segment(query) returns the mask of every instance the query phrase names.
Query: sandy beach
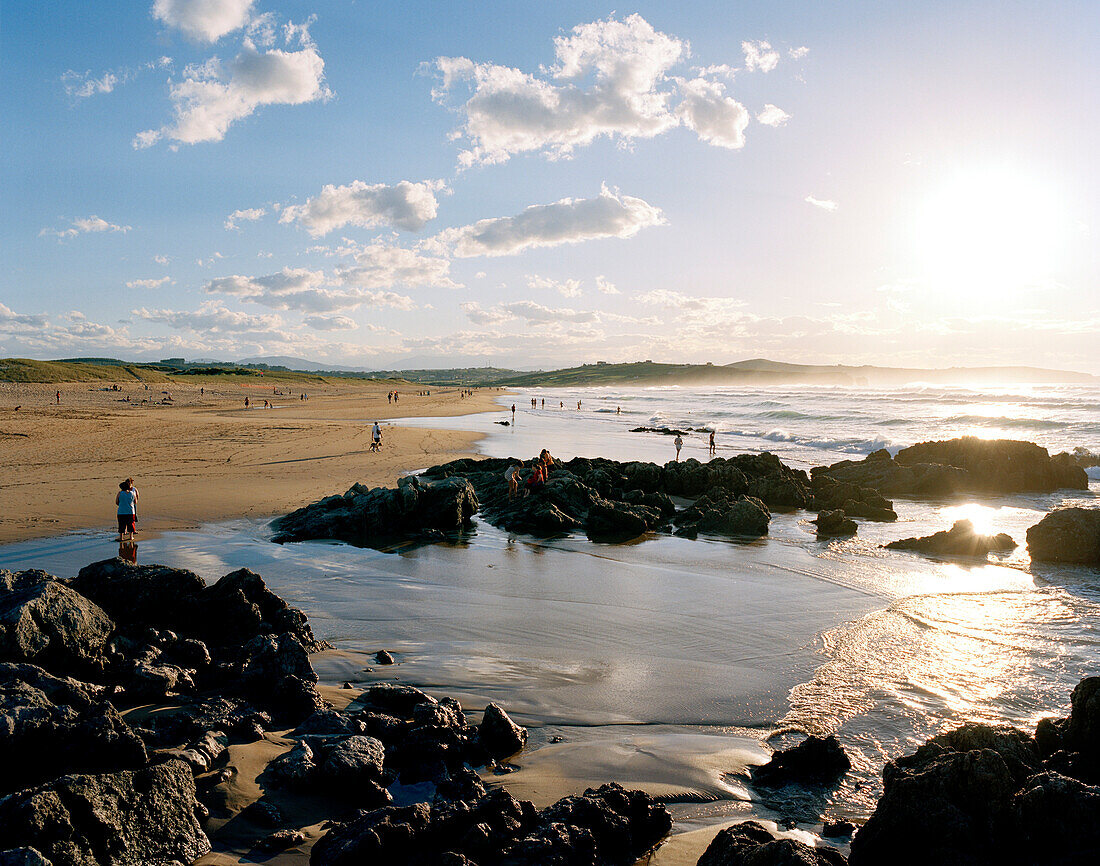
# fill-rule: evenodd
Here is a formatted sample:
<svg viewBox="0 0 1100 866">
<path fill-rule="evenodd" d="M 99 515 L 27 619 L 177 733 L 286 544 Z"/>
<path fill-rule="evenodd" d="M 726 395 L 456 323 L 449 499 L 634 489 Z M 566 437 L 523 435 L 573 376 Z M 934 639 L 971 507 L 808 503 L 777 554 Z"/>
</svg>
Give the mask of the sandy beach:
<svg viewBox="0 0 1100 866">
<path fill-rule="evenodd" d="M 139 491 L 139 532 L 186 528 L 237 517 L 260 517 L 283 513 L 359 482 L 369 486 L 390 485 L 403 473 L 471 454 L 477 433 L 402 428 L 387 424 L 387 419 L 414 416 L 442 416 L 487 411 L 500 391 L 484 389 L 464 398 L 458 388 L 430 388 L 430 396 L 417 395 L 428 388 L 405 384 L 335 380 L 316 382 L 206 381 L 141 384 L 132 380 L 111 391 L 112 383 L 0 384 L 0 499 L 7 504 L 0 516 L 0 543 L 51 536 L 76 529 L 114 529 L 114 496 L 120 480 L 132 476 Z M 383 422 L 383 452 L 369 452 L 371 424 Z M 387 402 L 387 393 L 397 387 L 401 395 L 398 404 Z"/>
</svg>

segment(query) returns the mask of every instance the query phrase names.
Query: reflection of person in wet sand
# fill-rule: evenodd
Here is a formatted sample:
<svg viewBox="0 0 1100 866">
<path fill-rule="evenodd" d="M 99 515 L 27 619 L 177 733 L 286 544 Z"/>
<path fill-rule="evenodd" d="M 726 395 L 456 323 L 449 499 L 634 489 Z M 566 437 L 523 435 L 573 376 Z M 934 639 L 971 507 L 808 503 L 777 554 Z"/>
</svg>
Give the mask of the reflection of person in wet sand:
<svg viewBox="0 0 1100 866">
<path fill-rule="evenodd" d="M 132 540 L 120 540 L 119 545 L 118 556 L 123 559 L 134 564 L 137 564 L 137 542 Z"/>
</svg>

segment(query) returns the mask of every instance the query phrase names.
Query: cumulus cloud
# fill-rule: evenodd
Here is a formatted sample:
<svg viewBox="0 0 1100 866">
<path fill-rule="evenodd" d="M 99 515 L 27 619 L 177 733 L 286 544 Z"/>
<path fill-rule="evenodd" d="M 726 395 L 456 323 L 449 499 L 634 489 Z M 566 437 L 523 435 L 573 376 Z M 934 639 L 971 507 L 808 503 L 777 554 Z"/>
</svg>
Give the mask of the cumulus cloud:
<svg viewBox="0 0 1100 866">
<path fill-rule="evenodd" d="M 485 219 L 471 225 L 447 230 L 434 238 L 435 243 L 452 250 L 454 255 L 462 257 L 511 255 L 530 248 L 547 247 L 602 238 L 630 238 L 643 228 L 665 224 L 661 210 L 640 199 L 623 195 L 604 186 L 599 195 L 588 199 L 566 198 L 551 204 L 530 206 L 516 216 Z"/>
<path fill-rule="evenodd" d="M 745 70 L 752 71 L 769 72 L 775 69 L 780 59 L 779 52 L 773 49 L 767 41 L 743 41 L 742 46 L 745 62 Z"/>
<path fill-rule="evenodd" d="M 46 325 L 47 317 L 40 314 L 29 315 L 25 314 L 18 314 L 0 301 L 0 329 L 9 332 L 18 332 L 26 329 L 32 331 L 40 329 Z"/>
<path fill-rule="evenodd" d="M 137 319 L 164 324 L 178 330 L 186 330 L 200 333 L 207 332 L 217 333 L 268 332 L 280 329 L 284 324 L 282 318 L 276 314 L 267 314 L 255 315 L 231 310 L 218 301 L 208 301 L 201 304 L 198 309 L 191 311 L 140 308 L 132 311 L 132 315 Z"/>
<path fill-rule="evenodd" d="M 520 319 L 534 326 L 565 322 L 585 324 L 599 322 L 600 314 L 594 311 L 579 311 L 569 308 L 551 308 L 526 299 L 512 302 L 497 304 L 488 308 L 483 308 L 476 302 L 465 302 L 459 306 L 469 319 L 477 325 L 496 325 Z"/>
<path fill-rule="evenodd" d="M 154 18 L 164 24 L 178 29 L 190 38 L 198 42 L 213 43 L 225 35 L 241 28 L 248 24 L 254 0 L 155 0 L 151 11 Z"/>
<path fill-rule="evenodd" d="M 237 230 L 239 221 L 255 221 L 261 219 L 268 212 L 263 208 L 252 208 L 248 209 L 239 209 L 230 214 L 225 221 L 224 225 L 227 230 Z"/>
<path fill-rule="evenodd" d="M 341 283 L 370 289 L 385 288 L 398 285 L 412 287 L 460 288 L 459 284 L 449 277 L 451 262 L 446 258 L 434 255 L 427 255 L 417 250 L 404 248 L 381 240 L 377 240 L 363 247 L 349 246 L 346 251 L 354 256 L 356 266 L 337 269 L 336 276 Z"/>
<path fill-rule="evenodd" d="M 808 195 L 803 201 L 823 210 L 830 212 L 836 211 L 839 206 L 837 202 L 830 200 L 816 198 L 812 195 Z"/>
<path fill-rule="evenodd" d="M 788 50 L 788 56 L 793 59 L 800 59 L 808 54 L 810 49 L 805 46 L 799 46 Z"/>
<path fill-rule="evenodd" d="M 621 294 L 620 290 L 612 283 L 606 279 L 603 275 L 596 276 L 596 288 L 600 293 L 608 295 L 614 295 Z"/>
<path fill-rule="evenodd" d="M 759 123 L 766 125 L 776 127 L 783 125 L 790 117 L 790 115 L 773 104 L 767 103 L 764 107 L 762 111 L 757 114 L 756 118 Z"/>
<path fill-rule="evenodd" d="M 240 53 L 230 63 L 223 63 L 215 56 L 203 64 L 190 66 L 184 70 L 184 79 L 171 84 L 169 94 L 175 110 L 175 121 L 156 130 L 147 130 L 134 137 L 133 146 L 140 149 L 164 140 L 187 144 L 222 140 L 231 125 L 266 105 L 298 105 L 329 98 L 331 94 L 324 82 L 324 62 L 305 28 L 288 24 L 284 30 L 288 47 L 296 41 L 299 50 L 259 50 L 251 39 L 245 38 Z"/>
<path fill-rule="evenodd" d="M 332 280 L 321 270 L 314 271 L 304 268 L 285 268 L 276 273 L 252 277 L 233 275 L 208 281 L 203 288 L 206 293 L 234 296 L 248 302 L 260 304 L 278 310 L 295 310 L 312 314 L 331 313 L 350 310 L 363 306 L 381 307 L 386 306 L 405 310 L 414 309 L 416 305 L 409 297 L 388 291 L 374 291 L 356 287 L 350 289 L 335 289 L 330 287 Z"/>
<path fill-rule="evenodd" d="M 171 281 L 170 277 L 166 276 L 158 279 L 137 279 L 126 282 L 126 287 L 131 289 L 136 288 L 155 289 Z"/>
<path fill-rule="evenodd" d="M 402 181 L 395 185 L 370 184 L 357 180 L 346 186 L 325 185 L 320 194 L 307 200 L 305 204 L 285 207 L 280 217 L 280 223 L 299 222 L 314 238 L 348 225 L 370 228 L 388 225 L 416 232 L 437 215 L 438 203 L 434 193 L 446 188 L 442 181 L 426 181 L 417 183 Z"/>
<path fill-rule="evenodd" d="M 539 290 L 554 290 L 566 297 L 578 297 L 582 295 L 581 282 L 575 279 L 556 280 L 536 275 L 526 275 L 528 288 Z"/>
<path fill-rule="evenodd" d="M 731 149 L 740 149 L 745 143 L 744 133 L 749 121 L 749 113 L 743 105 L 725 94 L 725 87 L 719 82 L 700 77 L 690 81 L 680 81 L 680 90 L 684 98 L 676 112 L 686 127 L 694 131 L 704 142 Z"/>
<path fill-rule="evenodd" d="M 131 230 L 132 226 L 113 224 L 95 215 L 88 217 L 71 221 L 70 227 L 63 229 L 57 229 L 43 228 L 39 233 L 39 237 L 50 235 L 55 236 L 59 239 L 74 237 L 81 234 L 111 232 L 125 233 Z"/>
<path fill-rule="evenodd" d="M 651 138 L 682 124 L 696 131 L 705 142 L 721 147 L 741 147 L 748 114 L 713 78 L 732 78 L 733 68 L 727 63 L 698 68 L 696 80 L 688 82 L 671 74 L 691 53 L 687 42 L 657 30 L 637 13 L 620 20 L 613 17 L 581 25 L 554 39 L 556 63 L 534 74 L 515 68 L 458 57 L 438 57 L 432 65 L 442 81 L 432 94 L 440 103 L 463 87 L 469 94 L 459 108 L 463 121 L 454 136 L 468 145 L 459 155 L 460 167 L 504 162 L 516 154 L 539 152 L 553 159 L 572 156 L 573 151 L 603 137 L 626 144 L 635 139 Z M 744 42 L 748 67 L 768 71 L 778 62 L 778 55 L 764 42 Z"/>
<path fill-rule="evenodd" d="M 304 320 L 308 326 L 316 330 L 326 331 L 343 330 L 351 330 L 357 327 L 356 322 L 349 317 L 336 315 L 334 316 L 321 316 L 315 315 L 306 317 Z"/>
</svg>

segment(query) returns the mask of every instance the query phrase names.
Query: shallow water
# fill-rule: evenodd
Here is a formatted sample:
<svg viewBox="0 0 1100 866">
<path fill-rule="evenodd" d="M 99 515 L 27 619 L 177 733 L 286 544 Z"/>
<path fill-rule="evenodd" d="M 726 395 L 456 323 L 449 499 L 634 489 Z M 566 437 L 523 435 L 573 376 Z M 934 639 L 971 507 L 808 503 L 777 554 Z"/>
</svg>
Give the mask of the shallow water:
<svg viewBox="0 0 1100 866">
<path fill-rule="evenodd" d="M 316 632 L 347 652 L 319 661 L 319 674 L 327 681 L 401 680 L 480 706 L 495 699 L 533 730 L 530 747 L 504 782 L 541 803 L 611 777 L 644 787 L 671 801 L 681 830 L 751 815 L 816 829 L 822 813 L 865 818 L 877 797 L 882 764 L 933 734 L 969 718 L 1031 727 L 1039 716 L 1066 713 L 1072 685 L 1100 666 L 1100 571 L 1029 566 L 1025 548 L 984 561 L 942 561 L 880 548 L 885 541 L 936 531 L 965 516 L 988 531 L 1006 531 L 1019 542 L 1047 510 L 1062 504 L 1097 505 L 1096 483 L 1091 491 L 925 502 L 897 501 L 897 524 L 861 523 L 857 538 L 818 542 L 805 512 L 774 515 L 769 538 L 748 543 L 658 536 L 627 545 L 600 545 L 578 536 L 542 541 L 509 535 L 483 523 L 447 543 L 383 552 L 330 543 L 273 545 L 262 522 L 238 521 L 141 541 L 138 560 L 194 569 L 209 581 L 242 566 L 260 572 L 274 590 L 307 612 Z M 701 396 L 661 394 L 584 396 L 582 412 L 520 410 L 517 426 L 496 426 L 503 413 L 414 422 L 480 430 L 486 454 L 531 457 L 543 446 L 564 459 L 579 454 L 663 460 L 671 456 L 670 437 L 627 432 L 662 411 L 675 424 L 717 415 Z M 787 730 L 837 733 L 857 766 L 834 795 L 787 790 L 765 796 L 748 785 L 744 768 L 765 758 L 762 740 L 785 743 Z M 99 532 L 0 547 L 0 568 L 40 567 L 65 577 L 118 549 Z M 928 411 L 929 397 L 890 395 L 875 405 L 861 392 L 851 410 L 874 419 Z M 788 461 L 856 456 L 791 441 L 760 441 Z M 751 395 L 759 410 L 794 411 L 795 394 L 780 391 Z M 985 417 L 1004 416 L 1005 393 L 970 394 L 964 399 L 987 406 Z M 1052 413 L 1052 397 L 1016 395 L 1014 406 Z M 398 658 L 394 668 L 374 667 L 370 655 L 384 647 Z M 839 398 L 831 392 L 816 414 L 843 414 Z M 953 429 L 926 427 L 920 438 L 944 438 Z M 702 437 L 692 438 L 687 456 L 702 457 Z M 632 419 L 599 410 L 621 403 Z M 718 441 L 732 452 L 739 438 Z"/>
</svg>

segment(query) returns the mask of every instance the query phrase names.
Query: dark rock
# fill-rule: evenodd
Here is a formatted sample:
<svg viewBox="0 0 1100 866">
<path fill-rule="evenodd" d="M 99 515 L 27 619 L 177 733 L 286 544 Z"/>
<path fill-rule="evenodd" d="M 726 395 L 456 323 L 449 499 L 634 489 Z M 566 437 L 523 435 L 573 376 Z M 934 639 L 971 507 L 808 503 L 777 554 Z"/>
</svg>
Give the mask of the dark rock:
<svg viewBox="0 0 1100 866">
<path fill-rule="evenodd" d="M 68 775 L 35 789 L 23 790 L 0 801 L 0 824 L 4 829 L 5 845 L 34 847 L 57 866 L 124 866 L 172 862 L 190 863 L 210 850 L 210 844 L 196 818 L 195 785 L 189 768 L 180 761 L 170 761 L 144 769 L 96 775 Z"/>
<path fill-rule="evenodd" d="M 143 766 L 148 761 L 145 746 L 110 703 L 98 701 L 99 692 L 95 687 L 72 680 L 56 678 L 31 665 L 0 664 L 0 788 L 0 793 L 38 784 L 64 772 L 113 770 Z"/>
<path fill-rule="evenodd" d="M 850 837 L 855 832 L 856 828 L 854 824 L 844 819 L 826 819 L 823 823 L 822 832 L 822 836 L 826 838 L 835 838 Z"/>
<path fill-rule="evenodd" d="M 239 812 L 240 817 L 260 826 L 273 829 L 281 826 L 285 822 L 285 817 L 279 808 L 265 799 L 261 799 L 250 804 Z"/>
<path fill-rule="evenodd" d="M 819 511 L 841 510 L 846 517 L 857 517 L 870 520 L 889 522 L 898 519 L 892 502 L 881 495 L 877 490 L 856 484 L 838 481 L 830 476 L 818 473 L 813 475 L 811 482 L 814 496 L 813 507 Z"/>
<path fill-rule="evenodd" d="M 298 742 L 291 750 L 270 762 L 266 771 L 278 785 L 293 789 L 303 789 L 312 784 L 317 768 L 313 752 L 309 745 L 303 742 Z"/>
<path fill-rule="evenodd" d="M 755 769 L 752 776 L 754 783 L 769 786 L 779 786 L 792 783 L 803 784 L 833 784 L 850 769 L 852 763 L 834 735 L 826 737 L 809 736 L 794 747 L 774 753 L 769 762 Z"/>
<path fill-rule="evenodd" d="M 1010 536 L 1004 533 L 993 535 L 981 535 L 976 532 L 970 520 L 960 520 L 955 522 L 950 530 L 938 532 L 926 537 L 900 539 L 884 545 L 887 549 L 912 551 L 951 556 L 975 556 L 984 557 L 991 552 L 1005 552 L 1014 550 L 1017 545 Z"/>
<path fill-rule="evenodd" d="M 363 733 L 365 728 L 362 722 L 342 712 L 330 708 L 326 708 L 313 713 L 300 723 L 290 735 L 294 737 L 301 737 L 307 735 L 326 735 L 349 736 Z"/>
<path fill-rule="evenodd" d="M 167 628 L 187 633 L 186 626 L 195 620 L 198 595 L 206 588 L 202 578 L 190 571 L 157 565 L 136 565 L 120 558 L 116 558 L 95 563 L 83 568 L 70 584 L 73 589 L 100 605 L 118 624 L 128 626 L 152 626 L 156 628 Z"/>
<path fill-rule="evenodd" d="M 398 488 L 367 488 L 357 483 L 342 496 L 330 496 L 276 520 L 273 524 L 277 532 L 274 541 L 281 542 L 334 538 L 361 545 L 384 544 L 404 536 L 415 535 L 425 529 L 456 530 L 466 526 L 479 506 L 473 485 L 461 478 L 451 478 L 430 482 L 415 475 L 399 479 Z"/>
<path fill-rule="evenodd" d="M 380 650 L 375 655 L 376 663 L 380 665 L 393 665 L 395 662 L 393 655 L 389 652 L 385 650 Z"/>
<path fill-rule="evenodd" d="M 922 443 L 900 450 L 895 459 L 885 450 L 876 451 L 861 461 L 845 461 L 826 467 L 816 467 L 811 474 L 815 479 L 822 474 L 839 481 L 872 488 L 887 496 L 944 496 L 960 493 L 991 493 L 1052 492 L 1062 488 L 1087 489 L 1089 481 L 1084 470 L 1067 460 L 1051 458 L 1045 449 L 1032 443 L 1010 440 L 985 440 L 974 437 L 963 437 L 955 440 Z"/>
<path fill-rule="evenodd" d="M 16 572 L 0 570 L 0 661 L 32 662 L 74 672 L 85 667 L 101 653 L 114 627 L 114 623 L 102 608 L 46 573 L 39 570 Z"/>
<path fill-rule="evenodd" d="M 1051 772 L 1044 772 L 1029 778 L 1012 802 L 1013 839 L 1019 840 L 1015 853 L 1021 862 L 1077 866 L 1095 863 L 1100 845 L 1100 788 Z"/>
<path fill-rule="evenodd" d="M 183 761 L 190 766 L 195 775 L 206 773 L 217 765 L 225 755 L 228 744 L 228 736 L 221 731 L 208 731 L 199 739 L 189 744 L 185 748 L 168 750 L 161 754 L 166 757 L 175 758 Z"/>
<path fill-rule="evenodd" d="M 676 534 L 694 538 L 698 533 L 716 534 L 729 536 L 758 537 L 767 534 L 771 513 L 762 501 L 753 497 L 719 491 L 701 497 L 690 507 L 677 514 L 674 520 L 678 528 Z"/>
<path fill-rule="evenodd" d="M 821 511 L 813 522 L 817 528 L 817 534 L 825 536 L 848 536 L 856 534 L 858 529 L 857 524 L 852 520 L 845 516 L 846 512 L 842 510 L 834 510 L 830 511 Z"/>
<path fill-rule="evenodd" d="M 317 676 L 310 664 L 307 651 L 292 633 L 284 633 L 279 635 L 260 635 L 248 642 L 240 651 L 240 683 L 247 694 L 263 706 L 284 719 L 299 721 L 326 706 L 316 689 Z"/>
<path fill-rule="evenodd" d="M 844 866 L 847 861 L 839 852 L 826 846 L 815 848 L 791 839 L 776 839 L 765 827 L 754 821 L 747 821 L 719 831 L 698 862 L 696 866 Z"/>
<path fill-rule="evenodd" d="M 420 690 L 410 686 L 386 683 L 380 683 L 371 686 L 365 694 L 366 702 L 372 708 L 404 718 L 411 716 L 414 707 L 422 703 L 436 703 L 435 699 L 429 696 Z"/>
<path fill-rule="evenodd" d="M 619 541 L 634 538 L 656 528 L 665 522 L 665 518 L 660 511 L 643 505 L 634 505 L 602 499 L 596 499 L 589 508 L 586 523 L 586 531 L 589 538 L 594 540 Z"/>
<path fill-rule="evenodd" d="M 329 751 L 320 769 L 321 776 L 335 785 L 349 787 L 372 781 L 377 782 L 382 778 L 385 753 L 383 745 L 379 740 L 368 736 L 354 735 L 340 741 Z"/>
<path fill-rule="evenodd" d="M 480 742 L 487 752 L 496 759 L 506 758 L 521 750 L 527 744 L 528 730 L 515 724 L 503 709 L 491 702 L 485 709 L 479 729 Z"/>
<path fill-rule="evenodd" d="M 1027 530 L 1027 544 L 1031 560 L 1037 562 L 1058 562 L 1088 564 L 1100 564 L 1100 508 L 1069 507 L 1057 509 L 1044 516 L 1040 522 Z"/>
<path fill-rule="evenodd" d="M 240 569 L 224 576 L 211 586 L 203 590 L 198 601 L 201 611 L 198 631 L 213 645 L 239 645 L 258 635 L 291 633 L 309 653 L 329 647 L 325 642 L 316 640 L 303 612 L 289 605 L 281 598 L 269 590 L 260 575 L 248 569 Z"/>
</svg>

